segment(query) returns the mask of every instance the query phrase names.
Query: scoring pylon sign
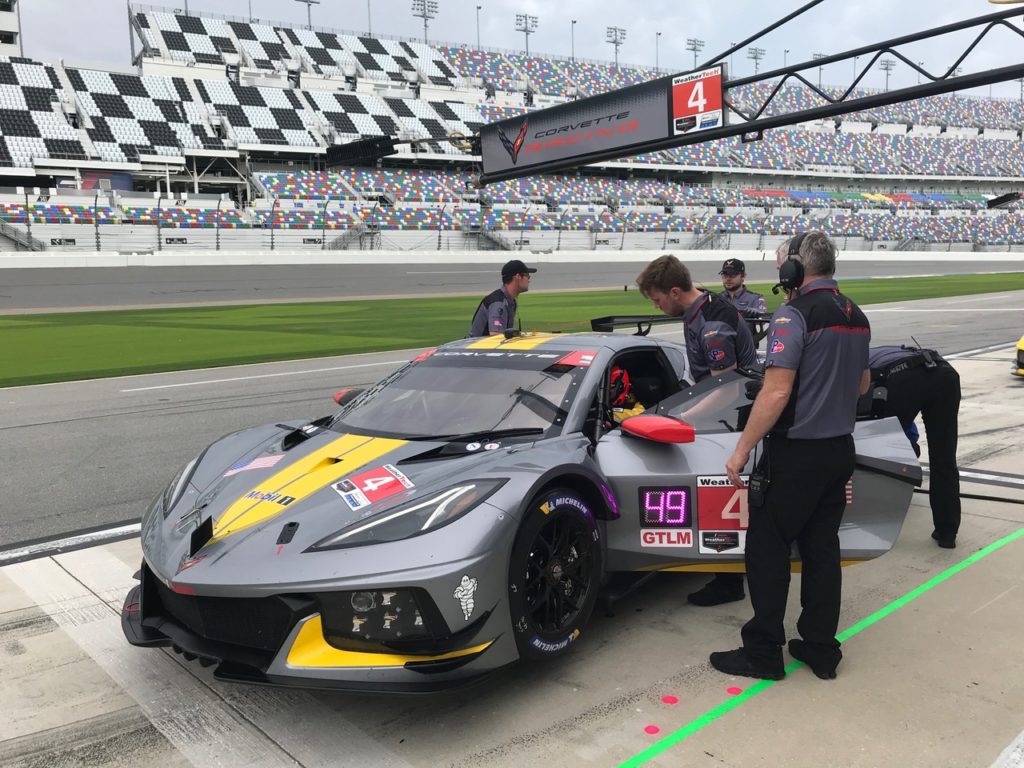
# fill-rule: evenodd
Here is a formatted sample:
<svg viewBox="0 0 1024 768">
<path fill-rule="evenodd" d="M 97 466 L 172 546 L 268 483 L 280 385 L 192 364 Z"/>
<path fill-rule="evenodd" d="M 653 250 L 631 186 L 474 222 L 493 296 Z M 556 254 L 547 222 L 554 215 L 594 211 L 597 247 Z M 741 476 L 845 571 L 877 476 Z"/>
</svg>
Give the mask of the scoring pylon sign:
<svg viewBox="0 0 1024 768">
<path fill-rule="evenodd" d="M 711 68 L 674 77 L 672 81 L 672 118 L 674 136 L 720 127 L 724 124 L 723 117 L 723 73 L 721 65 Z"/>
</svg>

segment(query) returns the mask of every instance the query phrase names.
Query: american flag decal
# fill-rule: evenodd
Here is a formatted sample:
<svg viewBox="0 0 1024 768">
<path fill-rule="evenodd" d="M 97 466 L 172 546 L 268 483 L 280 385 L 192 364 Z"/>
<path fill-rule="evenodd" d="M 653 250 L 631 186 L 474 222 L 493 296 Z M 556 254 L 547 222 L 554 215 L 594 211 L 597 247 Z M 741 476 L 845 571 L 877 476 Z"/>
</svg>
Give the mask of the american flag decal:
<svg viewBox="0 0 1024 768">
<path fill-rule="evenodd" d="M 269 468 L 274 466 L 283 458 L 283 454 L 279 454 L 260 457 L 247 462 L 235 464 L 225 472 L 224 477 L 229 477 L 242 472 L 250 470 Z"/>
</svg>

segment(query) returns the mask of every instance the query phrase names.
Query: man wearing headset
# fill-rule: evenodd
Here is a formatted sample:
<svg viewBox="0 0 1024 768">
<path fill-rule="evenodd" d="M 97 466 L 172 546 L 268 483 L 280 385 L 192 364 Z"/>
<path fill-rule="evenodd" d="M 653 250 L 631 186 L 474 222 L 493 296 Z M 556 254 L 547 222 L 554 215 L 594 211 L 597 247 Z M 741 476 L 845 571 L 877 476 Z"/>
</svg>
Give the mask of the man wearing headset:
<svg viewBox="0 0 1024 768">
<path fill-rule="evenodd" d="M 783 678 L 784 617 L 789 588 L 791 547 L 797 541 L 802 562 L 801 613 L 797 626 L 801 638 L 789 641 L 790 655 L 808 664 L 817 677 L 831 679 L 842 656 L 836 636 L 841 602 L 839 527 L 845 507 L 845 487 L 853 473 L 855 460 L 853 436 L 858 400 L 871 384 L 868 357 L 870 326 L 864 313 L 840 291 L 834 278 L 836 247 L 823 232 L 812 232 L 796 236 L 785 245 L 786 261 L 780 266 L 780 284 L 789 291 L 790 300 L 774 313 L 768 337 L 765 378 L 737 447 L 725 465 L 728 476 L 737 488 L 745 487 L 741 478 L 754 448 L 763 441 L 763 451 L 748 484 L 749 523 L 745 548 L 745 562 L 754 617 L 742 627 L 742 648 L 710 654 L 710 664 L 723 673 L 775 680 Z"/>
</svg>

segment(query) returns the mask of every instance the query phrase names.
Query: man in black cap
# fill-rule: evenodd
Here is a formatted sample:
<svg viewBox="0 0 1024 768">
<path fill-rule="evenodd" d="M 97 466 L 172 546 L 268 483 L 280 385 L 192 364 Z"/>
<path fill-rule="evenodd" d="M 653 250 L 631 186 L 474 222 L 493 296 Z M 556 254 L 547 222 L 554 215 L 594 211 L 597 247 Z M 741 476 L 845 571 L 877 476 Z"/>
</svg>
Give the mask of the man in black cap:
<svg viewBox="0 0 1024 768">
<path fill-rule="evenodd" d="M 521 260 L 515 259 L 506 263 L 501 269 L 502 287 L 488 294 L 479 304 L 473 317 L 469 333 L 470 337 L 487 336 L 493 334 L 502 334 L 514 326 L 517 307 L 517 299 L 520 294 L 528 291 L 532 274 L 537 272 L 537 268 L 529 268 Z"/>
<path fill-rule="evenodd" d="M 767 312 L 765 300 L 762 295 L 748 290 L 745 285 L 745 264 L 741 259 L 731 258 L 725 261 L 719 274 L 722 278 L 722 283 L 725 290 L 719 295 L 731 303 L 746 317 L 761 315 Z"/>
</svg>

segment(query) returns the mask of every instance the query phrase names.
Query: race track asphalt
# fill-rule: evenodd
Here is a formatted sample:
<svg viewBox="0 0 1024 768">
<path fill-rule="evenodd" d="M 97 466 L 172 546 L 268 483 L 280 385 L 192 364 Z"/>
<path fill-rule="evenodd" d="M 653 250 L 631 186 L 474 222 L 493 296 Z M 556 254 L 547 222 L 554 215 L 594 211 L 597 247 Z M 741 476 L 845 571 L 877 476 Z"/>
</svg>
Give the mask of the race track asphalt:
<svg viewBox="0 0 1024 768">
<path fill-rule="evenodd" d="M 0 550 L 16 543 L 138 518 L 178 468 L 216 438 L 249 425 L 325 415 L 335 408 L 330 396 L 341 387 L 371 384 L 407 360 L 413 353 L 391 352 L 14 388 L 0 389 L 0 499 Z M 948 355 L 998 345 L 1009 346 L 1024 332 L 1024 292 L 1015 292 L 872 306 L 867 309 L 873 328 L 873 344 L 910 342 L 911 337 Z M 1009 378 L 1009 352 L 1003 352 Z"/>
<path fill-rule="evenodd" d="M 0 270 L 0 314 L 29 311 L 205 304 L 324 300 L 366 297 L 485 294 L 497 286 L 499 269 L 495 264 L 351 265 L 72 268 Z M 642 262 L 615 263 L 545 263 L 533 283 L 534 291 L 634 287 Z M 971 258 L 960 261 L 841 261 L 839 279 L 878 277 L 1020 271 L 1024 268 L 1024 258 L 1016 261 L 982 261 Z M 719 285 L 720 262 L 697 262 L 690 263 L 695 281 L 711 287 Z M 777 274 L 770 256 L 763 262 L 746 261 L 749 281 L 774 281 Z M 522 256 L 529 263 L 529 253 Z"/>
</svg>

